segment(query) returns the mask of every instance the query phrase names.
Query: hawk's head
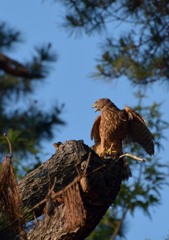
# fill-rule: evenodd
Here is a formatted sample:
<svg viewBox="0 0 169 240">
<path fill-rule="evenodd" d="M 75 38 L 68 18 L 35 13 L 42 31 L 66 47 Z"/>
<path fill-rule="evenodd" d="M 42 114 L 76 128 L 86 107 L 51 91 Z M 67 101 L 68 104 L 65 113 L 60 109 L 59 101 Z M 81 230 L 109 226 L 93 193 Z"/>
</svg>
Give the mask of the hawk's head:
<svg viewBox="0 0 169 240">
<path fill-rule="evenodd" d="M 93 104 L 93 106 L 91 107 L 96 108 L 95 113 L 96 111 L 100 111 L 106 106 L 110 106 L 117 107 L 110 101 L 111 100 L 107 98 L 103 98 L 98 100 Z"/>
</svg>

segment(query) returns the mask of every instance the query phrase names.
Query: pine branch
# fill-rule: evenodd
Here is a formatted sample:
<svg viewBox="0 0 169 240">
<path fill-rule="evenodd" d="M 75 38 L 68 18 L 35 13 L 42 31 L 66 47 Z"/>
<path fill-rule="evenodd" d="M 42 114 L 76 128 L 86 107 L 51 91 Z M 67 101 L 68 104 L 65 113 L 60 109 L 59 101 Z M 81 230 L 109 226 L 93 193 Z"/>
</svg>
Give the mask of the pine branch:
<svg viewBox="0 0 169 240">
<path fill-rule="evenodd" d="M 22 64 L 15 60 L 8 57 L 3 54 L 0 54 L 0 69 L 9 74 L 17 77 L 32 78 L 42 78 L 43 76 L 39 74 L 39 75 L 29 72 L 27 68 Z"/>
</svg>

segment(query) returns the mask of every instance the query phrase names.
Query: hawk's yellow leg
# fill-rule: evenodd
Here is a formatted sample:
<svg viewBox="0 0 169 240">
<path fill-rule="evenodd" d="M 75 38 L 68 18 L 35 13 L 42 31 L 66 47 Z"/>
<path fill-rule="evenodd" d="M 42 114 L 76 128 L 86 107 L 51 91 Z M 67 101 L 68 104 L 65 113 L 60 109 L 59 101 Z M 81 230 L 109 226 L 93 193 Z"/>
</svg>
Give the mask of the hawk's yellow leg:
<svg viewBox="0 0 169 240">
<path fill-rule="evenodd" d="M 117 152 L 117 151 L 112 149 L 113 145 L 112 143 L 110 147 L 107 151 L 108 156 L 109 155 L 118 153 Z"/>
</svg>

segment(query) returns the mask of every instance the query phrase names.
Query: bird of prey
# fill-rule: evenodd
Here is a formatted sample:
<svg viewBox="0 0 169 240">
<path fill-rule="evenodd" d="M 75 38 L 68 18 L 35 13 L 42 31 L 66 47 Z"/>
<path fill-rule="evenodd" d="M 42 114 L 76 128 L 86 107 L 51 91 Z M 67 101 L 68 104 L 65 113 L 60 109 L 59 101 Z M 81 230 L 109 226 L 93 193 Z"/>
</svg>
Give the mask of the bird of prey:
<svg viewBox="0 0 169 240">
<path fill-rule="evenodd" d="M 114 156 L 119 156 L 123 154 L 122 147 L 122 141 L 131 142 L 129 143 L 135 142 L 141 145 L 148 154 L 150 155 L 154 154 L 154 146 L 153 137 L 146 125 L 146 123 L 142 116 L 131 108 L 126 106 L 122 111 L 112 102 L 108 98 L 103 98 L 98 100 L 93 104 L 93 108 L 96 108 L 96 111 L 101 111 L 101 113 L 96 119 L 92 127 L 91 132 L 91 139 L 94 140 L 95 144 L 93 148 L 99 156 L 104 157 L 105 155 L 114 154 Z"/>
</svg>

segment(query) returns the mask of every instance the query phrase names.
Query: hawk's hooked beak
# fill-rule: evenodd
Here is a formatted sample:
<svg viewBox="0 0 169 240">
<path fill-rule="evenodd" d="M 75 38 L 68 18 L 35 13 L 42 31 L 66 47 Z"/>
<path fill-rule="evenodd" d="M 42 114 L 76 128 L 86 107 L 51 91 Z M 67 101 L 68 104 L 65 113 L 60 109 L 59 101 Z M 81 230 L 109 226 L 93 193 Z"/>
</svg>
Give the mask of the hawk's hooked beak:
<svg viewBox="0 0 169 240">
<path fill-rule="evenodd" d="M 92 108 L 96 108 L 95 111 L 96 113 L 98 110 L 96 101 L 92 106 Z"/>
</svg>

